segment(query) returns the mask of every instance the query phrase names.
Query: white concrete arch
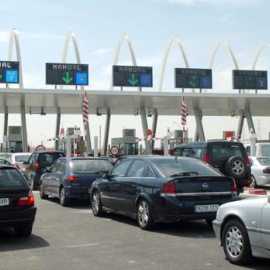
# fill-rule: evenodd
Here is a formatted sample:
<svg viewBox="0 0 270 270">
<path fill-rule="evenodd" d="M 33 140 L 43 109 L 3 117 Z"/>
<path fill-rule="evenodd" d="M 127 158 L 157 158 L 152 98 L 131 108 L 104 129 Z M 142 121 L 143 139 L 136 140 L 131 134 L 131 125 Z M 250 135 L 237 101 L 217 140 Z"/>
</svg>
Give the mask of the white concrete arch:
<svg viewBox="0 0 270 270">
<path fill-rule="evenodd" d="M 159 85 L 159 91 L 162 91 L 163 83 L 164 79 L 164 75 L 167 62 L 168 57 L 172 44 L 175 43 L 177 44 L 180 50 L 180 52 L 184 60 L 185 66 L 187 68 L 189 68 L 189 66 L 185 52 L 181 43 L 179 39 L 175 38 L 172 38 L 169 42 L 165 51 L 165 52 L 162 63 L 160 78 Z M 193 90 L 192 90 L 193 92 L 195 91 Z"/>
<path fill-rule="evenodd" d="M 269 48 L 270 50 L 270 44 L 268 43 L 262 43 L 259 47 L 256 53 L 255 58 L 253 62 L 252 67 L 252 68 L 250 69 L 255 70 L 256 66 L 257 63 L 261 53 L 264 48 Z"/>
<path fill-rule="evenodd" d="M 120 51 L 123 41 L 126 41 L 128 45 L 129 51 L 131 56 L 132 62 L 134 66 L 137 66 L 137 64 L 133 47 L 131 41 L 127 35 L 125 34 L 124 33 L 118 40 L 115 51 L 114 56 L 114 60 L 113 65 L 117 65 L 120 52 Z M 111 85 L 110 89 L 112 92 L 113 88 L 113 80 L 111 80 Z"/>
<path fill-rule="evenodd" d="M 72 42 L 74 47 L 75 53 L 77 64 L 81 64 L 81 61 L 79 49 L 77 39 L 75 33 L 71 31 L 71 33 L 70 31 L 66 37 L 64 47 L 62 58 L 62 62 L 65 63 L 67 63 L 66 62 L 68 51 L 70 39 Z M 84 86 L 80 86 L 81 90 L 84 90 Z M 63 89 L 63 87 L 61 84 L 60 89 Z"/>
<path fill-rule="evenodd" d="M 17 60 L 19 63 L 19 86 L 22 90 L 23 88 L 23 79 L 22 66 L 21 53 L 19 40 L 18 31 L 14 28 L 10 30 L 9 46 L 8 57 L 8 61 L 12 61 L 13 51 L 13 44 L 15 40 L 15 44 Z"/>
</svg>

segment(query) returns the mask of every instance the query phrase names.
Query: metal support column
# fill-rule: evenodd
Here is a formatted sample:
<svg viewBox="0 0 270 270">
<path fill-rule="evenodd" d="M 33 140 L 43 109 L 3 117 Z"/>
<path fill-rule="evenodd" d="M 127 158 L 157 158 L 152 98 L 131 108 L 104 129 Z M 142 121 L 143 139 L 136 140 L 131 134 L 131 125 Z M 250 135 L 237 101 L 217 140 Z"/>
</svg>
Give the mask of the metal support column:
<svg viewBox="0 0 270 270">
<path fill-rule="evenodd" d="M 23 152 L 28 152 L 28 148 L 27 145 L 28 147 L 27 138 L 27 128 L 26 123 L 25 108 L 23 104 L 21 107 L 21 115 L 22 131 L 22 148 Z"/>
<path fill-rule="evenodd" d="M 202 123 L 202 114 L 200 110 L 201 109 L 194 109 L 196 124 L 196 128 L 198 135 L 199 140 L 201 141 L 205 141 L 205 137 Z"/>
<path fill-rule="evenodd" d="M 87 154 L 92 151 L 91 139 L 90 132 L 89 122 L 88 121 L 86 125 L 87 133 L 87 139 L 86 137 L 87 143 L 87 152 L 88 150 Z"/>
<path fill-rule="evenodd" d="M 245 112 L 245 114 L 248 126 L 249 132 L 251 131 L 252 128 L 254 134 L 256 134 L 255 127 L 253 123 L 252 116 L 250 110 L 251 109 L 246 109 Z"/>
<path fill-rule="evenodd" d="M 142 120 L 143 136 L 146 137 L 147 137 L 147 132 L 148 128 L 147 119 L 146 115 L 145 108 L 140 108 L 141 122 Z M 145 147 L 146 153 L 147 155 L 152 154 L 151 149 L 151 141 L 145 141 Z"/>
<path fill-rule="evenodd" d="M 238 140 L 240 140 L 242 136 L 243 128 L 244 120 L 245 116 L 244 115 L 240 115 L 239 118 L 237 133 L 236 138 Z"/>
<path fill-rule="evenodd" d="M 152 129 L 153 138 L 157 137 L 156 136 L 157 125 L 158 117 L 157 109 L 154 109 L 154 112 L 152 118 L 153 116 Z M 154 141 L 153 139 L 151 147 L 151 151 L 153 151 L 155 143 L 155 139 Z"/>
<path fill-rule="evenodd" d="M 6 111 L 4 115 L 4 126 L 3 139 L 8 133 L 8 112 Z M 6 152 L 7 147 L 7 143 L 5 141 L 4 148 Z"/>
<path fill-rule="evenodd" d="M 111 116 L 110 111 L 108 110 L 106 119 L 105 128 L 104 135 L 103 150 L 104 155 L 106 156 L 107 154 L 108 143 L 109 135 L 110 122 Z"/>
<path fill-rule="evenodd" d="M 196 126 L 194 138 L 194 141 L 199 141 L 199 135 L 197 126 Z M 202 114 L 200 114 L 200 120 L 202 123 Z"/>
<path fill-rule="evenodd" d="M 57 138 L 59 136 L 60 132 L 60 128 L 61 114 L 60 112 L 57 113 L 56 124 L 56 129 L 55 138 Z M 56 139 L 55 142 L 55 150 L 59 150 L 59 140 Z"/>
</svg>

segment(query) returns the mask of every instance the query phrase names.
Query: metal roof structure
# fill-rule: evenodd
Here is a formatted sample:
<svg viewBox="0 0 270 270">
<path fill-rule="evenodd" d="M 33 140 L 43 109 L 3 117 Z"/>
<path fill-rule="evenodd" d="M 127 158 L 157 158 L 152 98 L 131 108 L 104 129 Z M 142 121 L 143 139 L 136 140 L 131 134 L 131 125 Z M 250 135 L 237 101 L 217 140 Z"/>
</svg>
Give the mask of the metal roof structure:
<svg viewBox="0 0 270 270">
<path fill-rule="evenodd" d="M 90 108 L 90 114 L 107 114 L 109 109 L 111 115 L 137 115 L 140 108 L 145 108 L 146 113 L 153 114 L 155 108 L 158 115 L 180 115 L 181 98 L 184 94 L 188 110 L 188 115 L 194 115 L 194 110 L 197 109 L 201 110 L 203 116 L 231 116 L 233 111 L 235 115 L 242 115 L 243 111 L 249 109 L 253 116 L 269 116 L 270 104 L 270 94 L 240 94 L 236 93 L 228 94 L 222 93 L 218 94 L 204 93 L 153 92 L 125 91 L 93 91 L 88 90 L 87 92 Z M 25 114 L 31 113 L 37 114 L 42 111 L 47 114 L 82 114 L 82 108 L 83 90 L 58 90 L 36 89 L 20 89 L 2 88 L 0 91 L 0 113 L 21 114 L 21 106 L 25 105 Z"/>
</svg>

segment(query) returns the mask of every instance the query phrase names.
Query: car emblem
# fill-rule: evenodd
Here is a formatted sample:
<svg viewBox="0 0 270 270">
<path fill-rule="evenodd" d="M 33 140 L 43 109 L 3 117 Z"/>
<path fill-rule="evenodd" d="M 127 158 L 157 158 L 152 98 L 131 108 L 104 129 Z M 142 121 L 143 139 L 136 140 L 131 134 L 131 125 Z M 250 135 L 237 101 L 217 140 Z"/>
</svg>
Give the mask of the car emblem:
<svg viewBox="0 0 270 270">
<path fill-rule="evenodd" d="M 202 186 L 203 189 L 207 189 L 209 186 L 207 183 L 203 183 Z"/>
</svg>

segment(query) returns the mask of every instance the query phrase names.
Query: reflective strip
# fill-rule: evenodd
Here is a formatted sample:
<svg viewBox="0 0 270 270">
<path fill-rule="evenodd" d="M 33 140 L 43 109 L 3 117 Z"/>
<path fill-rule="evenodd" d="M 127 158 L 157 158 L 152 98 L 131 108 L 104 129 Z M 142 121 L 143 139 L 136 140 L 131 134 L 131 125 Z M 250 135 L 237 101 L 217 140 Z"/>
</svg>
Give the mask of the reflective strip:
<svg viewBox="0 0 270 270">
<path fill-rule="evenodd" d="M 162 198 L 163 197 L 167 196 L 180 197 L 197 196 L 207 196 L 212 195 L 216 196 L 221 195 L 231 195 L 236 192 L 234 192 L 228 191 L 230 192 L 208 192 L 192 193 L 179 193 L 171 194 L 161 193 Z"/>
</svg>

